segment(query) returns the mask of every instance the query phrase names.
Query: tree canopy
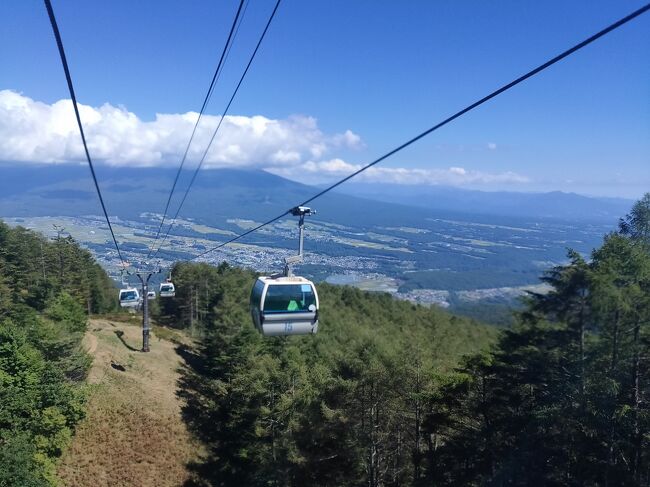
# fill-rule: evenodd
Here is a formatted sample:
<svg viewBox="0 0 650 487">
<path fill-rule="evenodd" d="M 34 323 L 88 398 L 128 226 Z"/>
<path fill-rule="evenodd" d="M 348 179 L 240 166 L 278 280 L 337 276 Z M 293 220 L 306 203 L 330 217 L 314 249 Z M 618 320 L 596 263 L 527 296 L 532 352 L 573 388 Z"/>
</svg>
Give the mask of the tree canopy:
<svg viewBox="0 0 650 487">
<path fill-rule="evenodd" d="M 88 312 L 108 311 L 116 305 L 112 282 L 90 255 L 69 238 L 50 241 L 39 235 L 19 227 L 11 229 L 0 221 L 0 486 L 21 486 L 36 487 L 57 485 L 56 462 L 69 442 L 75 426 L 84 416 L 85 400 L 82 383 L 91 362 L 80 346 L 86 328 Z"/>
<path fill-rule="evenodd" d="M 174 270 L 178 300 L 161 302 L 161 319 L 192 330 L 200 345 L 196 350 L 180 347 L 187 362 L 179 392 L 186 402 L 184 413 L 189 426 L 204 443 L 208 452 L 204 462 L 193 466 L 197 476 L 191 485 L 320 485 L 324 486 L 475 485 L 650 485 L 650 370 L 650 256 L 647 237 L 649 196 L 644 197 L 622 221 L 619 232 L 609 234 L 588 259 L 569 249 L 566 264 L 548 270 L 541 279 L 550 286 L 550 292 L 529 295 L 513 326 L 500 332 L 441 311 L 394 300 L 391 296 L 320 284 L 321 326 L 316 337 L 261 338 L 251 326 L 246 303 L 255 274 L 223 265 L 215 269 L 204 264 L 180 264 Z"/>
</svg>

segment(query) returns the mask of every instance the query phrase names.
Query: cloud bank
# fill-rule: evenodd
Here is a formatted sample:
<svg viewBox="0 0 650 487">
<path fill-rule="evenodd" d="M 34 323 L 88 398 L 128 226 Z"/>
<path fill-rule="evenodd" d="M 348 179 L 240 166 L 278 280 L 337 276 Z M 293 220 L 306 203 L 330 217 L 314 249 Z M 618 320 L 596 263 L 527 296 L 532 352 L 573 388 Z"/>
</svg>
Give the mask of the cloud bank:
<svg viewBox="0 0 650 487">
<path fill-rule="evenodd" d="M 259 115 L 250 117 L 233 115 L 225 117 L 219 132 L 206 157 L 204 167 L 259 168 L 293 179 L 309 182 L 322 182 L 345 176 L 362 167 L 331 156 L 338 151 L 363 148 L 361 137 L 349 130 L 336 134 L 325 134 L 318 127 L 316 119 L 305 116 L 292 116 L 278 121 Z M 157 114 L 153 121 L 145 121 L 125 108 L 106 104 L 99 107 L 78 105 L 92 158 L 99 162 L 115 166 L 146 167 L 177 167 L 199 113 L 193 112 L 178 114 Z M 42 103 L 11 90 L 0 90 L 0 160 L 27 163 L 79 163 L 85 160 L 71 101 L 64 99 L 51 104 Z M 419 169 L 384 167 L 374 167 L 361 175 L 359 180 L 405 184 L 518 184 L 528 182 L 526 177 L 511 172 L 492 174 L 455 167 L 444 169 Z M 220 117 L 204 114 L 187 157 L 189 162 L 200 160 Z M 496 149 L 496 144 L 490 144 L 490 149 Z"/>
<path fill-rule="evenodd" d="M 249 167 L 294 165 L 310 158 L 320 158 L 327 152 L 341 147 L 352 148 L 360 146 L 360 137 L 350 131 L 329 136 L 319 131 L 315 118 L 294 116 L 284 120 L 274 120 L 261 116 L 226 116 L 205 160 L 205 167 Z M 177 166 L 183 153 L 199 113 L 193 112 L 182 114 L 156 114 L 154 121 L 143 121 L 135 114 L 121 107 L 105 104 L 98 108 L 79 104 L 80 114 L 92 157 L 98 161 L 117 166 Z M 11 161 L 56 163 L 77 162 L 85 160 L 71 101 L 63 99 L 50 105 L 36 101 L 12 91 L 0 91 L 0 158 Z M 188 155 L 189 159 L 199 161 L 219 120 L 218 116 L 204 115 Z"/>
<path fill-rule="evenodd" d="M 443 169 L 422 169 L 385 167 L 373 166 L 357 176 L 359 181 L 372 182 L 387 182 L 406 185 L 450 185 L 454 186 L 471 185 L 512 184 L 521 184 L 530 182 L 529 178 L 510 171 L 494 174 L 471 170 L 467 170 L 461 167 L 451 167 Z M 319 175 L 326 175 L 332 177 L 342 178 L 360 169 L 363 165 L 350 164 L 338 158 L 325 161 L 308 161 L 301 165 L 301 169 L 305 174 L 305 179 L 317 182 L 324 181 Z M 269 171 L 284 177 L 291 177 L 291 168 L 270 168 Z"/>
</svg>

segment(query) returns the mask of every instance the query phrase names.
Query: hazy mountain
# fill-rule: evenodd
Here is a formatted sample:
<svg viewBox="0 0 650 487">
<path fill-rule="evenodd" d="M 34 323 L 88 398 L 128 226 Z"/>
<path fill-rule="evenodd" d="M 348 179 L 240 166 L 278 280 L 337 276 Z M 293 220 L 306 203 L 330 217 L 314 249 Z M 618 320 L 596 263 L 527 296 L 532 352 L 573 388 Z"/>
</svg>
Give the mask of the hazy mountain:
<svg viewBox="0 0 650 487">
<path fill-rule="evenodd" d="M 615 228 L 618 218 L 630 210 L 628 205 L 617 207 L 618 203 L 559 193 L 540 195 L 487 194 L 447 189 L 447 208 L 427 208 L 374 200 L 339 192 L 331 192 L 309 204 L 318 211 L 308 224 L 310 260 L 302 269 L 311 277 L 323 279 L 336 275 L 347 283 L 351 279 L 414 293 L 413 299 L 438 299 L 438 295 L 426 294 L 428 289 L 451 291 L 498 288 L 535 284 L 542 270 L 565 260 L 568 247 L 586 255 L 601 242 L 602 235 Z M 252 226 L 247 220 L 262 222 L 279 215 L 316 194 L 319 189 L 263 172 L 221 169 L 203 171 L 197 179 L 180 215 L 194 223 L 177 225 L 162 256 L 169 261 L 194 255 L 230 235 L 238 234 Z M 108 238 L 89 170 L 86 166 L 18 166 L 0 165 L 0 217 L 49 231 L 57 221 L 110 265 L 111 242 Z M 132 260 L 142 259 L 159 225 L 151 213 L 162 213 L 176 170 L 153 168 L 115 168 L 98 166 L 97 174 L 112 223 L 123 223 L 117 237 L 123 252 Z M 257 246 L 245 249 L 230 246 L 213 257 L 257 269 L 271 269 L 282 258 L 278 251 L 296 247 L 294 227 L 278 223 L 246 237 L 246 244 Z M 182 175 L 170 212 L 172 216 L 191 176 L 189 171 Z M 427 195 L 435 200 L 433 192 L 408 201 L 420 205 Z M 492 211 L 503 211 L 507 215 L 492 215 L 485 212 L 490 200 Z M 577 201 L 580 209 L 570 213 L 569 199 Z M 33 217 L 52 216 L 51 221 L 35 222 Z M 387 190 L 375 197 L 389 198 L 391 193 Z M 543 210 L 537 208 L 535 201 L 543 202 Z M 583 220 L 576 219 L 575 215 L 586 215 Z"/>
<path fill-rule="evenodd" d="M 478 214 L 525 217 L 588 220 L 604 220 L 617 219 L 628 211 L 634 201 L 620 198 L 604 198 L 592 197 L 558 191 L 539 193 L 505 192 L 506 191 L 490 192 L 441 186 L 351 183 L 340 187 L 341 192 L 376 200 L 432 209 Z"/>
<path fill-rule="evenodd" d="M 542 218 L 589 220 L 614 222 L 628 211 L 633 202 L 621 199 L 592 198 L 563 192 L 539 193 L 485 192 L 444 187 L 349 183 L 312 203 L 319 211 L 319 218 L 344 223 L 390 224 L 421 220 L 423 213 L 430 217 L 469 217 L 501 224 L 511 219 Z M 201 171 L 185 204 L 181 215 L 210 222 L 215 217 L 263 219 L 272 217 L 315 194 L 319 189 L 261 171 L 221 169 Z M 87 165 L 39 165 L 21 166 L 0 164 L 0 215 L 24 216 L 97 214 L 101 212 Z M 118 168 L 98 166 L 97 173 L 109 213 L 124 218 L 134 218 L 144 212 L 162 213 L 176 170 L 155 168 Z M 177 204 L 191 176 L 188 170 L 181 177 L 172 208 Z M 427 209 L 413 211 L 412 206 Z"/>
<path fill-rule="evenodd" d="M 208 224 L 233 218 L 247 218 L 259 221 L 273 217 L 314 195 L 319 189 L 261 171 L 220 169 L 202 171 L 196 180 L 180 214 Z M 46 165 L 21 167 L 4 165 L 0 167 L 0 216 L 47 216 L 51 215 L 74 216 L 102 213 L 87 166 L 62 166 Z M 177 169 L 141 168 L 116 168 L 100 166 L 96 170 L 109 215 L 127 219 L 136 219 L 144 212 L 162 213 Z M 359 223 L 362 216 L 365 223 L 400 223 L 403 218 L 415 220 L 410 211 L 397 204 L 370 201 L 349 195 L 330 193 L 313 203 L 321 219 L 351 224 Z M 182 173 L 171 207 L 175 209 L 191 177 L 191 172 Z"/>
</svg>

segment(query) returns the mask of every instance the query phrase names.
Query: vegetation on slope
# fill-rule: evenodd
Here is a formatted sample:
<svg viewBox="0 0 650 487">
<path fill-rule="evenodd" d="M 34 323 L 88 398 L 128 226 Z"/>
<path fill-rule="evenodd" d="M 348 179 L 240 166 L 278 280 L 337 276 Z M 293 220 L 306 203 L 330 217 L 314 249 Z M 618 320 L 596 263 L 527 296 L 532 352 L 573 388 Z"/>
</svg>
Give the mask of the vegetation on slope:
<svg viewBox="0 0 650 487">
<path fill-rule="evenodd" d="M 208 485 L 358 485 L 371 478 L 383 484 L 390 477 L 396 481 L 410 477 L 425 451 L 436 446 L 427 442 L 422 425 L 441 381 L 463 354 L 485 349 L 496 338 L 496 330 L 434 308 L 428 308 L 393 299 L 389 295 L 324 284 L 319 286 L 321 305 L 319 334 L 313 337 L 261 338 L 250 322 L 248 299 L 255 274 L 223 264 L 217 269 L 204 264 L 178 264 L 173 270 L 177 299 L 161 301 L 161 318 L 195 330 L 203 337 L 198 351 L 185 350 L 186 363 L 180 392 L 186 401 L 185 416 L 192 430 L 205 444 L 210 454 L 193 468 Z"/>
<path fill-rule="evenodd" d="M 178 298 L 159 302 L 158 320 L 189 329 L 199 340 L 199 347 L 177 346 L 185 361 L 179 384 L 185 422 L 207 450 L 204 458 L 190 466 L 196 475 L 185 485 L 320 485 L 324 486 L 473 485 L 650 485 L 650 200 L 647 194 L 587 261 L 571 250 L 568 264 L 550 270 L 543 279 L 552 289 L 547 295 L 531 294 L 514 327 L 500 332 L 465 318 L 345 287 L 321 285 L 321 332 L 315 337 L 261 338 L 251 326 L 247 303 L 254 273 L 225 265 L 177 264 L 173 271 Z M 89 363 L 78 347 L 86 324 L 86 312 L 109 310 L 113 293 L 104 273 L 69 238 L 50 243 L 24 230 L 0 226 L 0 474 L 0 485 L 55 485 L 54 466 L 84 411 L 84 397 L 76 383 L 85 376 Z"/>
<path fill-rule="evenodd" d="M 650 369 L 648 359 L 650 355 L 650 197 L 648 193 L 621 222 L 619 233 L 607 235 L 603 246 L 593 252 L 591 261 L 587 262 L 574 252 L 569 252 L 570 264 L 550 270 L 543 279 L 553 287 L 548 295 L 531 295 L 517 326 L 504 332 L 493 352 L 468 357 L 435 399 L 433 407 L 435 411 L 425 422 L 426 431 L 441 442 L 441 447 L 429 460 L 428 478 L 442 485 L 650 485 Z"/>
<path fill-rule="evenodd" d="M 84 416 L 84 395 L 80 386 L 89 366 L 89 359 L 79 348 L 86 327 L 88 309 L 95 312 L 111 309 L 114 298 L 105 288 L 113 289 L 108 278 L 87 252 L 81 249 L 70 239 L 59 239 L 53 242 L 20 227 L 11 229 L 0 221 L 0 486 L 22 486 L 31 487 L 57 485 L 55 470 L 56 461 L 69 442 L 75 425 Z"/>
<path fill-rule="evenodd" d="M 189 426 L 206 445 L 208 454 L 202 463 L 193 466 L 200 479 L 191 485 L 321 485 L 325 486 L 470 485 L 649 485 L 650 417 L 647 407 L 650 387 L 650 196 L 646 196 L 593 254 L 589 263 L 571 250 L 569 264 L 549 270 L 543 280 L 553 288 L 549 294 L 530 296 L 514 327 L 503 331 L 494 343 L 495 331 L 434 309 L 429 309 L 344 287 L 320 286 L 322 328 L 317 337 L 262 339 L 251 327 L 246 302 L 253 274 L 226 266 L 178 265 L 173 272 L 180 291 L 175 301 L 162 303 L 161 316 L 172 316 L 181 326 L 193 328 L 202 338 L 199 350 L 183 350 L 186 361 L 180 392 L 187 402 L 184 411 Z"/>
</svg>

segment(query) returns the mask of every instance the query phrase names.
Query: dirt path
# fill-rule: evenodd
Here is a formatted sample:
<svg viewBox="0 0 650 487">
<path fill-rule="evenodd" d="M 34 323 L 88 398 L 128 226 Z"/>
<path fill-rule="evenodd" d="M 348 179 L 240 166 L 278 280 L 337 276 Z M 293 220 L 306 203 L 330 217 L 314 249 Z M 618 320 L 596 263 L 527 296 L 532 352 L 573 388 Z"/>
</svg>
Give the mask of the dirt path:
<svg viewBox="0 0 650 487">
<path fill-rule="evenodd" d="M 90 355 L 94 355 L 96 351 L 98 342 L 98 340 L 96 336 L 90 333 L 88 333 L 84 336 L 83 343 L 84 347 L 85 347 L 88 354 Z"/>
<path fill-rule="evenodd" d="M 141 353 L 142 329 L 136 325 L 97 319 L 91 321 L 83 344 L 94 359 L 88 378 L 90 389 L 87 417 L 78 428 L 72 444 L 62 459 L 59 474 L 65 485 L 70 487 L 137 486 L 179 486 L 188 478 L 185 464 L 196 458 L 199 448 L 191 439 L 180 416 L 180 403 L 176 395 L 179 362 L 174 343 L 151 336 L 150 353 Z"/>
</svg>

